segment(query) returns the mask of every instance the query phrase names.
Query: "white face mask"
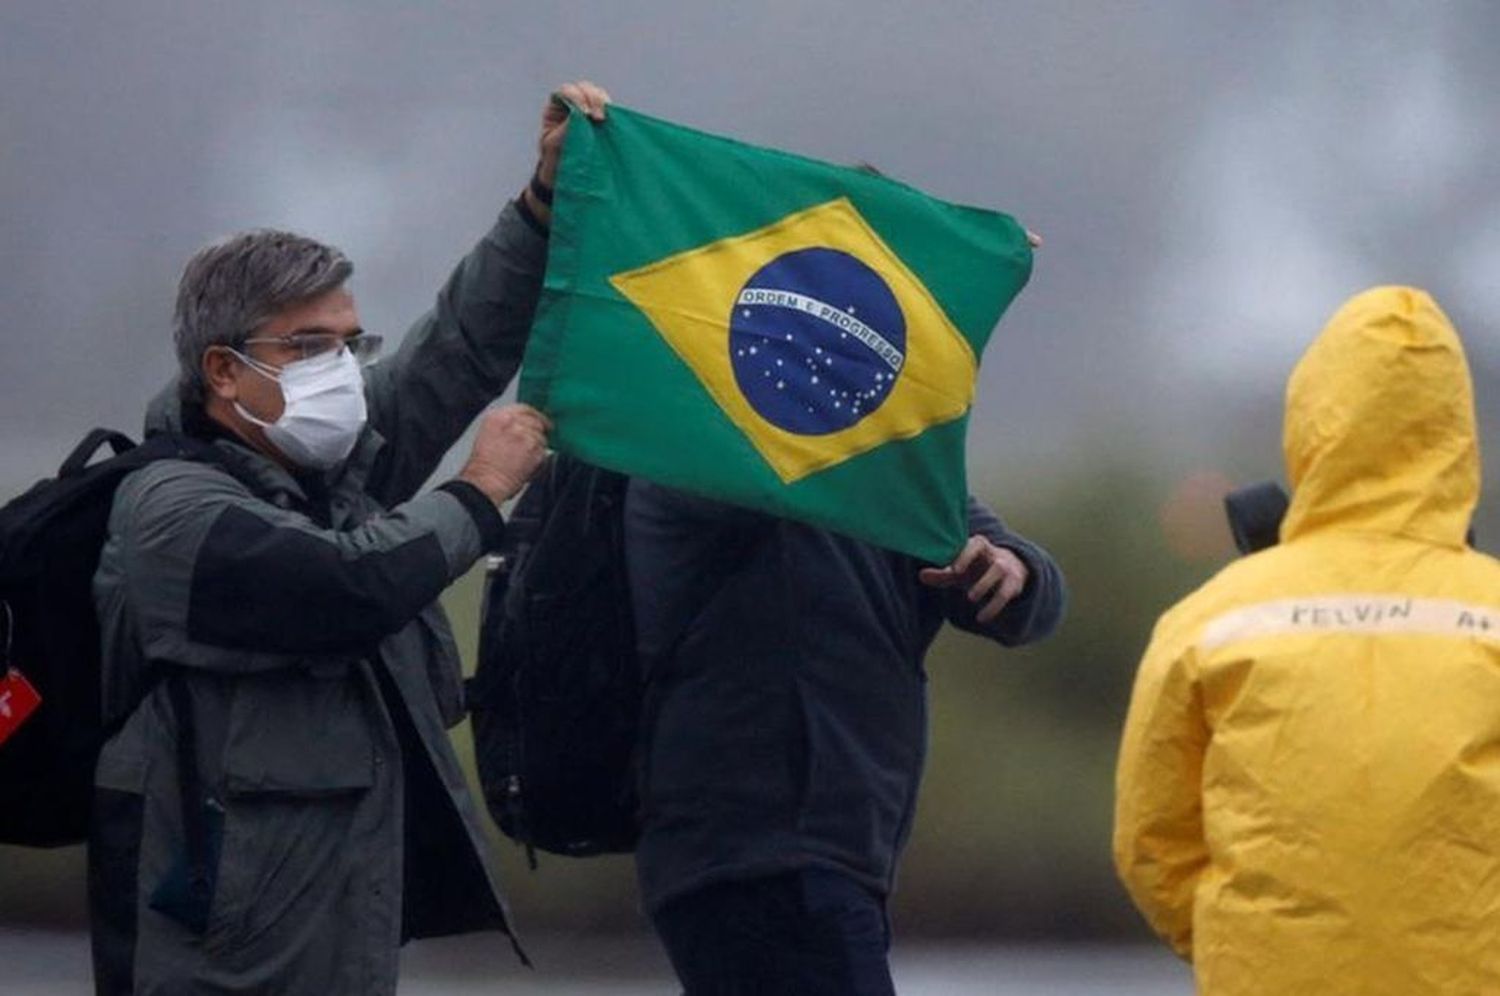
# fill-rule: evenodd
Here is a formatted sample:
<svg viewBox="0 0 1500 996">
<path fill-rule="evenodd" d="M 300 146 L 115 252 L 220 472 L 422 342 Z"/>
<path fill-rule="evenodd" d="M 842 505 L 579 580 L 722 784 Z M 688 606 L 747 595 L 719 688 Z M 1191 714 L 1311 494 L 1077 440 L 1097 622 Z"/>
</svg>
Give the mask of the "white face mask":
<svg viewBox="0 0 1500 996">
<path fill-rule="evenodd" d="M 236 401 L 233 406 L 240 416 L 263 429 L 269 441 L 298 466 L 325 471 L 349 456 L 367 420 L 367 411 L 360 365 L 349 349 L 337 349 L 311 358 L 292 362 L 278 370 L 233 350 L 250 369 L 279 383 L 284 401 L 283 413 L 272 423 L 251 415 Z"/>
</svg>

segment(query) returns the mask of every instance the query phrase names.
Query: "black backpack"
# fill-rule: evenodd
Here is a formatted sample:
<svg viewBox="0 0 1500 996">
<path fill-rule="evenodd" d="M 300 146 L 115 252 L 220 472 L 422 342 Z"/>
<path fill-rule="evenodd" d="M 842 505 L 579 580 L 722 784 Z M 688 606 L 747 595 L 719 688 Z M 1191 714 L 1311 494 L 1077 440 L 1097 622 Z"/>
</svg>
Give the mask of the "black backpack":
<svg viewBox="0 0 1500 996">
<path fill-rule="evenodd" d="M 633 851 L 638 837 L 635 749 L 641 703 L 641 680 L 624 558 L 625 477 L 558 453 L 541 469 L 513 511 L 499 558 L 492 559 L 484 600 L 477 670 L 467 689 L 479 778 L 491 815 L 504 834 L 523 845 L 534 868 L 536 848 L 569 857 Z"/>
<path fill-rule="evenodd" d="M 36 689 L 42 700 L 34 713 L 0 747 L 0 843 L 52 847 L 86 840 L 96 755 L 109 734 L 101 714 L 100 634 L 91 587 L 104 539 L 115 490 L 126 474 L 162 458 L 210 460 L 211 445 L 173 435 L 154 435 L 138 446 L 121 433 L 97 428 L 88 434 L 62 464 L 55 479 L 42 480 L 0 510 L 0 671 L 18 670 Z M 89 461 L 106 443 L 115 454 L 93 465 Z"/>
</svg>

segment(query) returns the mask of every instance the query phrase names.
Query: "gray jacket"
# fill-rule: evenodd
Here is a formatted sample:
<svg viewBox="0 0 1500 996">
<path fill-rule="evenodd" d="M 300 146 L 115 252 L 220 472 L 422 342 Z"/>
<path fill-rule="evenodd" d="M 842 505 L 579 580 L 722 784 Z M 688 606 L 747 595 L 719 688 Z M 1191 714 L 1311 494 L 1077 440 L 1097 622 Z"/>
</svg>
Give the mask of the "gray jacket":
<svg viewBox="0 0 1500 996">
<path fill-rule="evenodd" d="M 161 461 L 131 475 L 118 490 L 94 590 L 103 635 L 105 719 L 125 722 L 100 754 L 91 874 L 99 987 L 132 985 L 135 992 L 391 993 L 395 987 L 398 945 L 407 938 L 509 926 L 474 804 L 446 733 L 463 715 L 460 661 L 437 596 L 504 532 L 498 512 L 466 484 L 415 494 L 478 411 L 504 389 L 519 365 L 544 269 L 545 241 L 511 206 L 458 268 L 395 356 L 366 371 L 370 424 L 349 460 L 325 477 L 297 477 L 160 398 L 148 418 L 148 431 L 175 430 L 212 438 L 218 462 Z M 186 855 L 177 754 L 178 718 L 160 675 L 179 673 L 189 693 L 211 848 L 212 901 L 201 933 L 160 909 L 160 889 Z"/>
</svg>

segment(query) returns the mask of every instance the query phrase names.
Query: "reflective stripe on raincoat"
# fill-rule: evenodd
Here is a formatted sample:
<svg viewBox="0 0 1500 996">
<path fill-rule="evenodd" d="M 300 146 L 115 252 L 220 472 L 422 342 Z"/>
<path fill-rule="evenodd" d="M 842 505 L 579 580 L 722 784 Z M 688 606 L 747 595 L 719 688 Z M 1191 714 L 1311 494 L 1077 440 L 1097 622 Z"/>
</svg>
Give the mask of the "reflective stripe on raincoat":
<svg viewBox="0 0 1500 996">
<path fill-rule="evenodd" d="M 1479 456 L 1470 375 L 1457 333 L 1430 296 L 1409 288 L 1381 288 L 1356 296 L 1337 313 L 1297 366 L 1287 389 L 1284 450 L 1294 496 L 1277 547 L 1234 563 L 1161 618 L 1136 678 L 1118 769 L 1114 853 L 1119 874 L 1152 927 L 1194 966 L 1201 992 L 1209 994 L 1500 994 L 1500 563 L 1465 546 L 1480 488 Z"/>
</svg>

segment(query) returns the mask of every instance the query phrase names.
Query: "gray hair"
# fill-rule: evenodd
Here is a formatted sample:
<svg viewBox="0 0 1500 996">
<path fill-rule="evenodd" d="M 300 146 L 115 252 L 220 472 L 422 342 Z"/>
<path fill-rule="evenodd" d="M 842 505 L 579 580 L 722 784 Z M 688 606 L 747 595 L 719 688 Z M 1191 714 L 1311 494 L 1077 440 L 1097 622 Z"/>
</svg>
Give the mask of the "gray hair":
<svg viewBox="0 0 1500 996">
<path fill-rule="evenodd" d="M 341 287 L 352 273 L 353 265 L 340 250 L 295 233 L 264 229 L 239 233 L 199 249 L 187 263 L 180 279 L 173 321 L 174 342 L 180 369 L 180 395 L 184 402 L 202 403 L 207 392 L 201 365 L 204 353 L 212 346 L 223 345 L 239 348 L 259 327 L 283 309 Z"/>
</svg>

